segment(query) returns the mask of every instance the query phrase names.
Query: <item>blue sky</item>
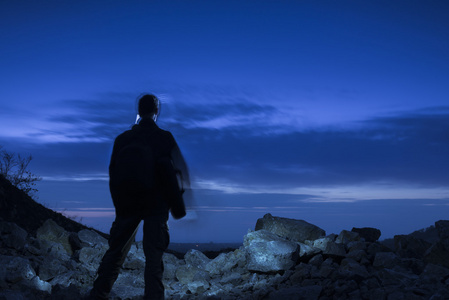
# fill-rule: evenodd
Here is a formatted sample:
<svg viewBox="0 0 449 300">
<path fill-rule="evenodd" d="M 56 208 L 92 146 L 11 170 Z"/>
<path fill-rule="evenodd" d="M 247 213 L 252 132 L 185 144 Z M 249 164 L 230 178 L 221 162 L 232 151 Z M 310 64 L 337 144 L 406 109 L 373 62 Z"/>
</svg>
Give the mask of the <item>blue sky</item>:
<svg viewBox="0 0 449 300">
<path fill-rule="evenodd" d="M 162 112 L 158 123 L 162 128 L 172 131 L 186 158 L 192 173 L 194 190 L 188 220 L 170 222 L 172 241 L 238 241 L 266 213 L 310 221 L 330 233 L 353 227 L 373 226 L 382 230 L 384 238 L 429 226 L 439 219 L 446 219 L 449 211 L 449 67 L 449 3 L 442 1 L 138 1 L 124 3 L 119 1 L 42 1 L 5 1 L 0 4 L 0 81 L 0 144 L 10 151 L 34 155 L 30 168 L 44 179 L 39 183 L 39 201 L 105 231 L 109 229 L 114 213 L 107 186 L 107 167 L 114 137 L 134 123 L 136 99 L 143 92 L 155 93 L 162 101 Z"/>
</svg>

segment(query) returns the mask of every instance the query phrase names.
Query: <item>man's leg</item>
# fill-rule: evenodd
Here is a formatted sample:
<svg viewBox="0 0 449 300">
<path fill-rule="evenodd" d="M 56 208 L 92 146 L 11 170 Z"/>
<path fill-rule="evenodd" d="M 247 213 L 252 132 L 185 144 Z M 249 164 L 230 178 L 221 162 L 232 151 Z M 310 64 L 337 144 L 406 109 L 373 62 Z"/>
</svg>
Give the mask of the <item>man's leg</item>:
<svg viewBox="0 0 449 300">
<path fill-rule="evenodd" d="M 143 246 L 146 259 L 145 272 L 145 294 L 144 299 L 164 299 L 164 287 L 162 282 L 162 278 L 164 269 L 162 257 L 164 252 L 167 248 L 169 243 L 169 236 L 167 222 L 167 218 L 155 217 L 149 217 L 144 219 L 144 229 Z"/>
<path fill-rule="evenodd" d="M 121 217 L 117 216 L 110 230 L 110 237 L 108 242 L 109 248 L 103 257 L 101 263 L 97 272 L 98 276 L 94 283 L 94 286 L 91 292 L 91 299 L 107 299 L 114 283 L 118 277 L 120 269 L 135 238 L 139 224 L 141 220 L 139 217 Z"/>
</svg>

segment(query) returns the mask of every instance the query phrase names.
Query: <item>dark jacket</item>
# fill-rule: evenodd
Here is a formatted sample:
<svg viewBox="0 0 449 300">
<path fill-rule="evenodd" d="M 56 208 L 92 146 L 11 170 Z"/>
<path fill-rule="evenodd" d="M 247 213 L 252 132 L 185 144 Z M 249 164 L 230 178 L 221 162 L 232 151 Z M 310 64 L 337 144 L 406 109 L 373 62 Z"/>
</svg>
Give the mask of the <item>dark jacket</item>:
<svg viewBox="0 0 449 300">
<path fill-rule="evenodd" d="M 118 215 L 139 215 L 143 217 L 150 216 L 166 216 L 168 219 L 168 212 L 172 208 L 177 212 L 178 218 L 185 215 L 185 207 L 179 189 L 173 186 L 179 184 L 171 172 L 168 171 L 170 167 L 173 168 L 173 160 L 172 158 L 179 149 L 174 138 L 170 132 L 160 129 L 152 119 L 144 119 L 138 124 L 133 126 L 133 128 L 122 133 L 115 140 L 109 167 L 109 173 L 110 177 L 114 173 L 117 156 L 121 149 L 130 143 L 132 139 L 144 136 L 150 145 L 155 159 L 157 163 L 156 166 L 155 187 L 153 191 L 138 201 L 138 206 L 125 195 L 121 195 L 117 192 L 117 188 L 114 184 L 113 180 L 108 181 L 117 216 Z M 179 212 L 179 210 L 184 210 L 184 212 Z"/>
</svg>

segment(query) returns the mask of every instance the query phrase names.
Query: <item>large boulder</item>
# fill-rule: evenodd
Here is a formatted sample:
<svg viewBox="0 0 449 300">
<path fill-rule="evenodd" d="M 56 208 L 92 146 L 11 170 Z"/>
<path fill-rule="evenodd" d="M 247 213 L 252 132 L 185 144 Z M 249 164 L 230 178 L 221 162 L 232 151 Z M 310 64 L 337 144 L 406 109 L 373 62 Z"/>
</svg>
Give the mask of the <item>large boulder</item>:
<svg viewBox="0 0 449 300">
<path fill-rule="evenodd" d="M 373 267 L 378 268 L 392 268 L 397 265 L 398 265 L 400 261 L 399 257 L 395 253 L 391 252 L 377 252 L 375 256 L 373 263 Z"/>
<path fill-rule="evenodd" d="M 337 243 L 332 240 L 333 239 L 328 237 L 325 237 L 314 240 L 312 244 L 313 247 L 321 250 L 323 254 L 323 255 L 336 258 L 342 258 L 346 256 L 345 245 L 340 243 Z"/>
<path fill-rule="evenodd" d="M 0 261 L 2 268 L 0 268 L 0 281 L 5 281 L 9 283 L 16 283 L 22 280 L 31 280 L 37 275 L 29 260 L 25 258 L 19 257 L 4 256 L 0 256 Z"/>
<path fill-rule="evenodd" d="M 142 248 L 140 248 L 135 244 L 133 244 L 130 249 L 130 251 L 129 251 L 122 267 L 125 269 L 133 270 L 137 270 L 142 269 L 145 267 L 145 261 L 146 261 L 144 253 Z M 105 246 L 104 248 L 101 249 L 105 249 Z"/>
<path fill-rule="evenodd" d="M 266 230 L 261 230 L 248 233 L 244 238 L 244 244 L 246 252 L 247 262 L 247 268 L 249 271 L 264 272 L 266 273 L 283 271 L 288 270 L 294 266 L 298 260 L 300 247 L 297 243 L 284 239 Z"/>
<path fill-rule="evenodd" d="M 176 271 L 179 267 L 181 264 L 181 260 L 178 259 L 175 255 L 168 253 L 164 253 L 163 255 L 164 271 L 163 275 L 163 279 L 168 281 L 170 280 L 174 280 L 176 277 Z"/>
<path fill-rule="evenodd" d="M 401 257 L 422 259 L 427 250 L 431 247 L 431 243 L 421 239 L 416 238 L 410 235 L 395 235 L 394 238 L 395 252 L 401 256 Z"/>
<path fill-rule="evenodd" d="M 236 266 L 238 265 L 239 261 L 235 259 L 235 257 L 232 252 L 228 252 L 230 253 L 220 253 L 217 257 L 212 260 L 205 266 L 205 270 L 207 270 L 211 276 L 214 276 L 222 274 L 228 272 Z"/>
<path fill-rule="evenodd" d="M 335 241 L 337 243 L 343 244 L 347 244 L 351 242 L 355 242 L 360 240 L 360 235 L 356 232 L 344 230 L 343 229 L 337 237 Z"/>
<path fill-rule="evenodd" d="M 379 239 L 381 235 L 381 231 L 378 229 L 369 227 L 357 228 L 353 227 L 351 231 L 354 232 L 358 233 L 360 237 L 365 239 L 365 241 L 370 242 L 375 242 Z"/>
<path fill-rule="evenodd" d="M 107 248 L 108 246 L 108 241 L 103 237 L 96 232 L 92 230 L 84 229 L 85 230 L 80 230 L 78 233 L 78 237 L 81 242 L 98 249 Z"/>
<path fill-rule="evenodd" d="M 204 270 L 194 266 L 186 264 L 187 265 L 181 265 L 176 271 L 176 277 L 180 283 L 186 285 L 195 281 L 207 281 L 211 278 L 210 277 L 207 271 Z"/>
<path fill-rule="evenodd" d="M 442 243 L 449 249 L 449 220 L 441 220 L 436 222 L 435 223 L 435 227 L 437 230 L 438 231 L 439 241 Z"/>
<path fill-rule="evenodd" d="M 102 251 L 101 249 L 92 248 L 88 247 L 83 247 L 79 252 L 79 260 L 82 265 L 89 270 L 93 271 L 97 270 L 100 264 L 101 260 L 104 255 L 106 251 L 103 247 Z"/>
<path fill-rule="evenodd" d="M 286 239 L 297 242 L 303 242 L 306 240 L 314 240 L 326 235 L 325 234 L 325 231 L 317 226 L 309 223 L 303 220 L 299 220 L 279 217 L 275 217 L 268 213 L 262 218 L 258 218 L 255 228 L 256 231 L 264 229 Z"/>
<path fill-rule="evenodd" d="M 116 282 L 114 284 L 113 288 L 111 292 L 111 296 L 115 295 L 118 299 L 139 299 L 144 292 L 145 285 L 143 276 L 137 276 L 134 274 L 127 272 L 120 272 Z M 112 297 L 110 298 L 116 298 Z"/>
<path fill-rule="evenodd" d="M 39 270 L 38 272 L 39 278 L 43 280 L 48 281 L 68 271 L 67 267 L 64 266 L 64 262 L 56 258 L 48 258 L 43 261 L 43 263 L 39 266 Z"/>
<path fill-rule="evenodd" d="M 54 221 L 48 218 L 44 223 L 37 231 L 36 237 L 43 241 L 47 241 L 56 243 L 61 245 L 67 253 L 68 255 L 72 255 L 73 253 L 70 243 L 69 238 L 70 234 L 66 231 Z"/>
<path fill-rule="evenodd" d="M 424 255 L 424 260 L 425 262 L 444 266 L 444 267 L 449 268 L 449 250 L 446 245 L 443 241 L 439 241 L 431 246 L 426 252 Z"/>
<path fill-rule="evenodd" d="M 300 261 L 307 261 L 311 258 L 318 254 L 322 253 L 322 250 L 314 247 L 313 246 L 301 243 L 297 242 L 299 243 L 297 243 L 300 247 L 299 253 Z"/>
<path fill-rule="evenodd" d="M 184 257 L 186 264 L 188 264 L 199 268 L 204 269 L 206 266 L 210 261 L 210 259 L 204 254 L 202 252 L 195 249 L 191 249 L 186 253 Z"/>
</svg>

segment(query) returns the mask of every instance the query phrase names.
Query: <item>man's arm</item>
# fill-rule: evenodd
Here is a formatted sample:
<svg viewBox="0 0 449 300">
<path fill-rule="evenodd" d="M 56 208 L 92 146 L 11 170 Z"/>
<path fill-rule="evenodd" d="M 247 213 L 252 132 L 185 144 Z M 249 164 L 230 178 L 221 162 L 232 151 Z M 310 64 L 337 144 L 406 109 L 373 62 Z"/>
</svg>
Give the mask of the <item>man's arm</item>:
<svg viewBox="0 0 449 300">
<path fill-rule="evenodd" d="M 184 182 L 182 182 L 184 189 L 190 189 L 190 177 L 187 165 L 179 147 L 175 141 L 175 144 L 171 152 L 171 156 L 173 163 L 175 169 L 180 171 L 182 175 L 181 180 Z"/>
</svg>

